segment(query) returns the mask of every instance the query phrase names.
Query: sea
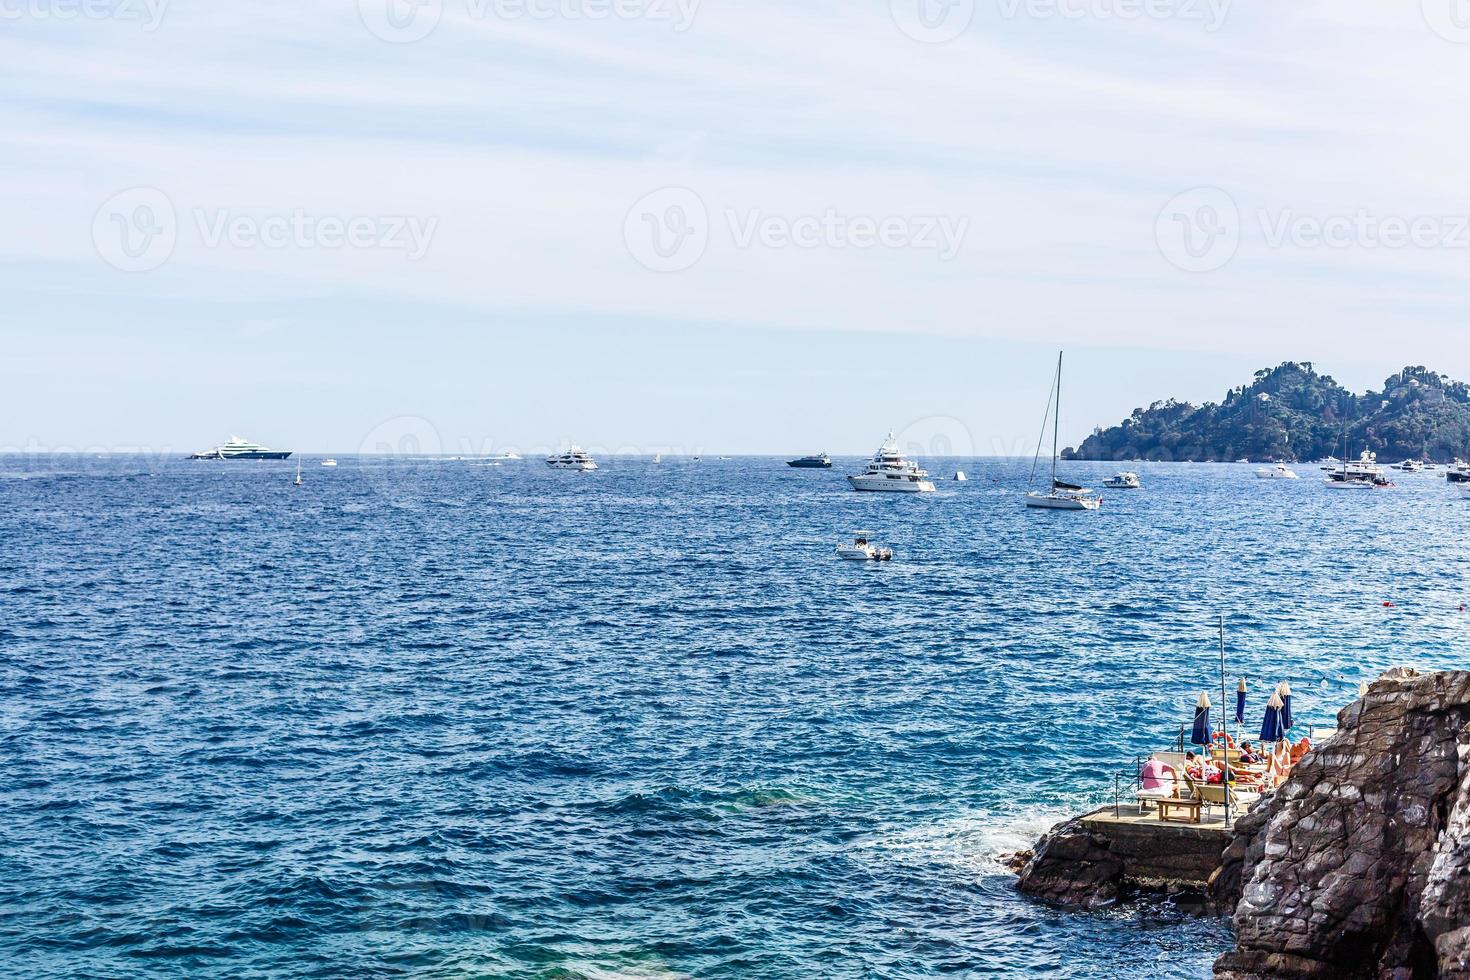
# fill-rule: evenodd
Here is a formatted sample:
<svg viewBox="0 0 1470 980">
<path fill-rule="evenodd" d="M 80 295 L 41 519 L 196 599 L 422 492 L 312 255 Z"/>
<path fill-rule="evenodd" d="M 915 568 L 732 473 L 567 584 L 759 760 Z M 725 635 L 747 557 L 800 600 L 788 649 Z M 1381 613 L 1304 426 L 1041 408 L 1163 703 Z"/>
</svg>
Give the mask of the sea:
<svg viewBox="0 0 1470 980">
<path fill-rule="evenodd" d="M 791 470 L 778 458 L 605 457 L 596 473 L 555 472 L 541 462 L 344 457 L 336 468 L 290 462 L 192 462 L 154 457 L 1 456 L 0 470 L 0 976 L 32 978 L 637 978 L 1204 977 L 1231 940 L 1229 924 L 1155 901 L 1075 914 L 1021 898 L 1004 860 L 1061 819 L 1126 792 L 1138 755 L 1173 744 L 1203 691 L 1220 711 L 1222 615 L 1227 695 L 1248 679 L 1247 734 L 1274 684 L 1292 683 L 1297 734 L 1329 728 L 1361 683 L 1389 666 L 1463 667 L 1467 652 L 1465 543 L 1470 507 L 1438 474 L 1401 475 L 1395 490 L 1332 493 L 1311 465 L 1298 481 L 1257 481 L 1246 464 L 1136 464 L 1144 489 L 1107 492 L 1099 513 L 1030 512 L 1022 506 L 1032 460 L 924 459 L 940 488 L 928 495 L 856 494 L 843 481 L 862 461 L 839 458 L 831 471 Z M 833 549 L 861 530 L 895 551 L 891 563 L 842 562 Z M 1117 464 L 1072 464 L 1064 474 L 1094 485 Z"/>
</svg>

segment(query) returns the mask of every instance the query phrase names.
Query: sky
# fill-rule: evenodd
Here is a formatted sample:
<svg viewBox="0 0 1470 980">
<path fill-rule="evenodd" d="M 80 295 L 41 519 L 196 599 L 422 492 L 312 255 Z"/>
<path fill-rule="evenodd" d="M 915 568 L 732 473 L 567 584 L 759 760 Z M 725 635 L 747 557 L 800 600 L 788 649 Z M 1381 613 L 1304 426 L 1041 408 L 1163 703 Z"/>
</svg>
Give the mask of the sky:
<svg viewBox="0 0 1470 980">
<path fill-rule="evenodd" d="M 1250 4 L 1220 0 L 300 0 L 0 0 L 0 450 L 194 450 L 236 434 L 277 447 L 339 454 L 411 445 L 452 454 L 579 444 L 611 452 L 869 452 L 890 428 L 932 453 L 1029 455 L 1037 439 L 1057 349 L 1067 349 L 1061 437 L 1069 444 L 1161 397 L 1212 401 L 1265 365 L 1305 359 L 1359 391 L 1414 363 L 1470 380 L 1469 304 L 1470 6 L 1461 0 L 1290 0 Z"/>
</svg>

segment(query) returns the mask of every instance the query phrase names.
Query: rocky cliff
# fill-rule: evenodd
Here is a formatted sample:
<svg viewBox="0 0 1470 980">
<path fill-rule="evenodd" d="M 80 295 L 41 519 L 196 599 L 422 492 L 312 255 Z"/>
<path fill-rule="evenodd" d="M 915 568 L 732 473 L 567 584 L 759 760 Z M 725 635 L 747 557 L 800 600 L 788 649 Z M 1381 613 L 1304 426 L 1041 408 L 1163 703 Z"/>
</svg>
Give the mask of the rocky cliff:
<svg viewBox="0 0 1470 980">
<path fill-rule="evenodd" d="M 1339 716 L 1339 733 L 1304 758 L 1285 785 L 1242 819 L 1213 884 L 1217 903 L 1234 911 L 1237 948 L 1216 962 L 1216 976 L 1226 980 L 1360 978 L 1470 978 L 1470 710 L 1470 671 L 1423 674 L 1400 668 L 1386 674 Z"/>
</svg>

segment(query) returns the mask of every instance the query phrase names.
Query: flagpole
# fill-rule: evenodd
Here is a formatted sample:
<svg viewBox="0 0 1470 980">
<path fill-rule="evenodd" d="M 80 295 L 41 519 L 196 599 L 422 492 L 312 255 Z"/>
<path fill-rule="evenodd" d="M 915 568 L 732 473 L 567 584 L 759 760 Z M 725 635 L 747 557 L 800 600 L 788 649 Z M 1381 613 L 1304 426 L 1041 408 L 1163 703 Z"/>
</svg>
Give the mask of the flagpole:
<svg viewBox="0 0 1470 980">
<path fill-rule="evenodd" d="M 1221 722 L 1223 758 L 1222 763 L 1222 784 L 1224 788 L 1225 812 L 1225 825 L 1230 826 L 1231 811 L 1230 788 L 1229 744 L 1225 719 L 1221 717 Z M 1226 705 L 1226 685 L 1224 631 L 1225 618 L 1222 612 L 1219 616 L 1219 647 L 1222 716 Z"/>
</svg>

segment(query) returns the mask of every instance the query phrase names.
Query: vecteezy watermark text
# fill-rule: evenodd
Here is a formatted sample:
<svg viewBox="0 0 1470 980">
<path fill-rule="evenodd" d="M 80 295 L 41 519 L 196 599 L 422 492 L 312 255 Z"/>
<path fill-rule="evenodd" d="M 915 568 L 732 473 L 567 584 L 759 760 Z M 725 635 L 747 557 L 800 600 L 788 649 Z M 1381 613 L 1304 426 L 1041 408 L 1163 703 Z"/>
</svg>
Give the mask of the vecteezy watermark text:
<svg viewBox="0 0 1470 980">
<path fill-rule="evenodd" d="M 1004 20 L 1049 20 L 1115 22 L 1131 22 L 1144 20 L 1169 21 L 1198 24 L 1206 32 L 1217 32 L 1227 19 L 1233 0 L 994 0 L 994 13 Z M 890 0 L 890 13 L 895 23 L 904 34 L 924 43 L 942 43 L 956 39 L 967 31 L 976 16 L 977 0 Z"/>
<path fill-rule="evenodd" d="M 1367 207 L 1333 214 L 1303 213 L 1293 208 L 1257 208 L 1243 212 L 1229 193 L 1218 187 L 1197 187 L 1172 197 L 1156 217 L 1155 236 L 1160 253 L 1172 264 L 1185 271 L 1210 272 L 1230 263 L 1250 232 L 1250 240 L 1262 242 L 1267 249 L 1396 251 L 1405 249 L 1470 250 L 1470 215 L 1386 214 Z"/>
<path fill-rule="evenodd" d="M 0 0 L 0 21 L 19 21 L 24 20 L 62 22 L 89 21 L 136 22 L 144 32 L 154 32 L 160 25 L 172 0 Z"/>
<path fill-rule="evenodd" d="M 423 40 L 438 28 L 451 2 L 460 5 L 459 14 L 471 22 L 500 21 L 504 22 L 601 21 L 612 20 L 649 22 L 669 25 L 675 33 L 684 33 L 691 28 L 702 0 L 357 0 L 360 19 L 370 33 L 382 40 L 400 44 Z"/>
<path fill-rule="evenodd" d="M 624 240 L 633 258 L 651 271 L 670 272 L 688 270 L 703 257 L 715 231 L 723 231 L 730 245 L 742 251 L 759 247 L 769 250 L 868 249 L 879 248 L 933 253 L 941 261 L 950 261 L 960 253 L 971 224 L 968 215 L 914 214 L 869 215 L 846 213 L 834 208 L 803 214 L 778 214 L 759 208 L 729 208 L 722 211 L 723 225 L 712 222 L 703 198 L 688 188 L 668 187 L 644 196 L 625 215 Z"/>
<path fill-rule="evenodd" d="M 171 258 L 181 237 L 192 233 L 194 241 L 205 249 L 251 249 L 317 251 L 378 251 L 401 254 L 412 263 L 426 256 L 439 225 L 438 216 L 351 214 L 317 214 L 300 207 L 274 213 L 243 209 L 195 207 L 186 212 L 183 222 L 170 197 L 157 188 L 139 187 L 116 193 L 99 207 L 93 218 L 92 237 L 98 255 L 111 266 L 126 272 L 144 272 L 159 268 Z"/>
</svg>

